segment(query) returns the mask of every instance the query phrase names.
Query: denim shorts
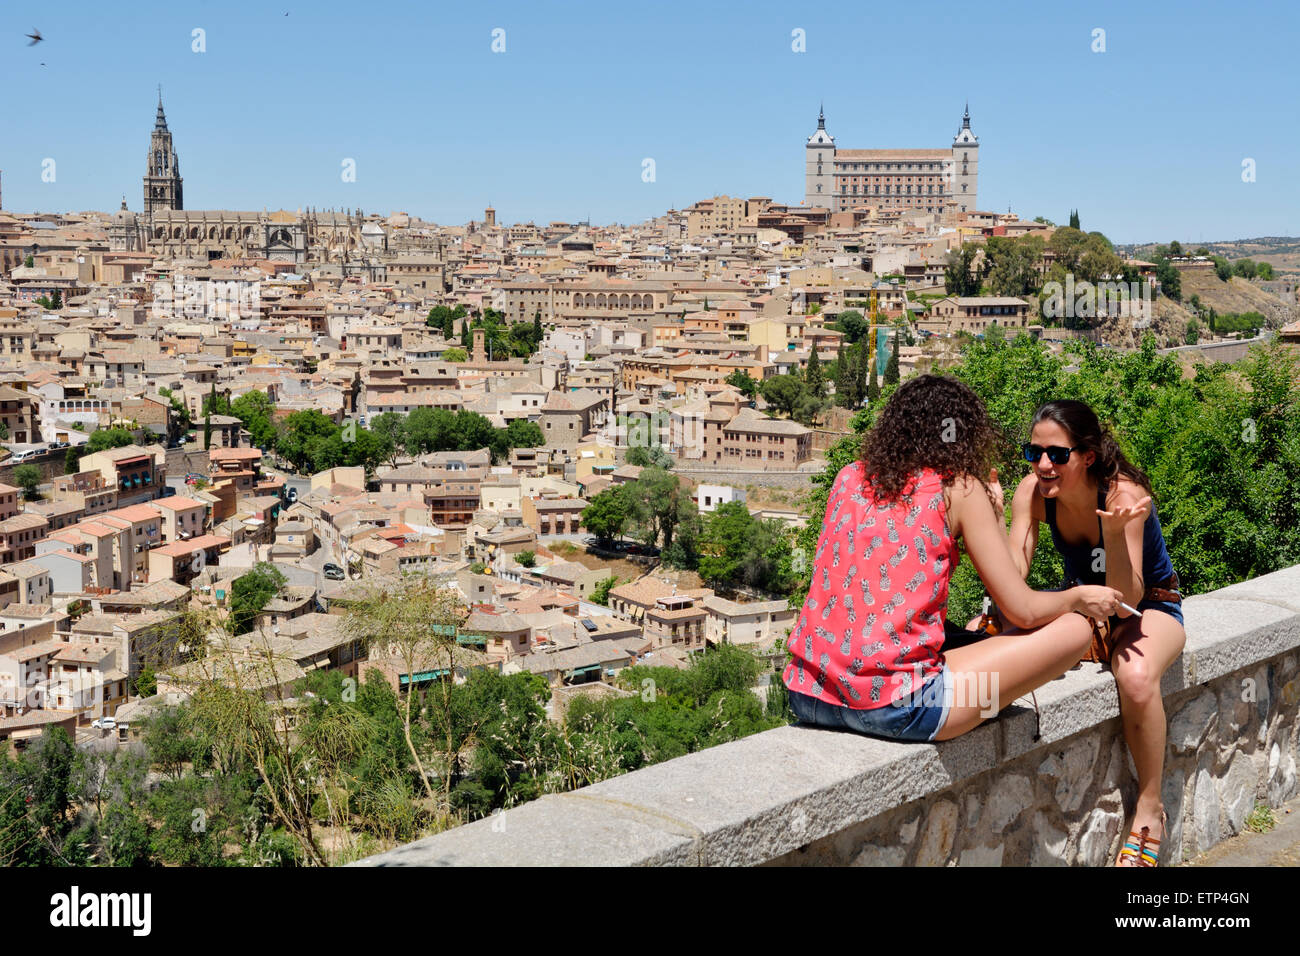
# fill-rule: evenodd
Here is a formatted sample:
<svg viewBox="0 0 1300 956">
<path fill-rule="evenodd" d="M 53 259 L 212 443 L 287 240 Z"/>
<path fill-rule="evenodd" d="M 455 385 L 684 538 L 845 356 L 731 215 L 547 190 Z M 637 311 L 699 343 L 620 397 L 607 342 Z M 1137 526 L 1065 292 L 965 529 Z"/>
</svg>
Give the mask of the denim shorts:
<svg viewBox="0 0 1300 956">
<path fill-rule="evenodd" d="M 1139 611 L 1144 611 L 1148 609 L 1158 610 L 1166 613 L 1175 618 L 1181 626 L 1184 622 L 1184 618 L 1181 604 L 1172 602 L 1153 600 L 1145 600 L 1138 603 L 1136 607 Z"/>
<path fill-rule="evenodd" d="M 856 709 L 834 704 L 788 689 L 791 709 L 800 722 L 826 728 L 843 728 L 871 736 L 892 740 L 922 742 L 932 741 L 945 724 L 952 698 L 952 675 L 945 663 L 940 673 L 932 676 L 914 693 L 900 699 L 897 703 L 870 709 Z"/>
</svg>

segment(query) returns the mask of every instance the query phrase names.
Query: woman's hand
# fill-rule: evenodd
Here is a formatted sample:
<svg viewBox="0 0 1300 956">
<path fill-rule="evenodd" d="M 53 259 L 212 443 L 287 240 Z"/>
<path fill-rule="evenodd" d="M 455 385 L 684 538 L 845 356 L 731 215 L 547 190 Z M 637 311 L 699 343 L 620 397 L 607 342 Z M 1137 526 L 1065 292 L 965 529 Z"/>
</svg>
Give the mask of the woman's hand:
<svg viewBox="0 0 1300 956">
<path fill-rule="evenodd" d="M 1082 585 L 1071 589 L 1075 611 L 1095 620 L 1103 620 L 1117 613 L 1124 596 L 1119 590 L 1104 585 Z"/>
<path fill-rule="evenodd" d="M 994 495 L 996 500 L 996 510 L 999 518 L 1005 523 L 1005 505 L 1003 489 L 1000 484 L 996 467 L 992 467 L 990 472 L 988 484 Z"/>
<path fill-rule="evenodd" d="M 1144 522 L 1150 511 L 1152 497 L 1148 495 L 1130 505 L 1116 507 L 1110 511 L 1097 509 L 1096 513 L 1100 516 L 1103 530 L 1103 535 L 1113 537 L 1121 536 L 1129 523 L 1135 520 Z"/>
</svg>

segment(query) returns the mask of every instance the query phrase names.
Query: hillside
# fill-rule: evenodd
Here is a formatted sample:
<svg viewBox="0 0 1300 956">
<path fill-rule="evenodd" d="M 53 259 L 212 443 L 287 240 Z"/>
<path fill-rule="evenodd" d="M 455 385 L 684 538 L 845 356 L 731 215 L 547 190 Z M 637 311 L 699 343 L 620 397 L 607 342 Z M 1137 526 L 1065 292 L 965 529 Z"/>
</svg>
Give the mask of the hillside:
<svg viewBox="0 0 1300 956">
<path fill-rule="evenodd" d="M 1179 240 L 1187 250 L 1195 250 L 1204 246 L 1213 255 L 1221 256 L 1232 261 L 1249 258 L 1258 262 L 1269 262 L 1278 273 L 1300 273 L 1300 237 L 1260 237 L 1249 239 L 1215 242 L 1194 242 Z M 1117 250 L 1120 254 L 1142 258 L 1148 258 L 1154 253 L 1157 243 L 1118 245 Z"/>
<path fill-rule="evenodd" d="M 1182 273 L 1181 294 L 1184 303 L 1188 302 L 1193 294 L 1198 296 L 1203 305 L 1214 308 L 1220 314 L 1256 311 L 1264 315 L 1269 328 L 1279 328 L 1300 318 L 1300 310 L 1247 280 L 1233 276 L 1226 282 L 1220 281 L 1212 270 L 1187 270 Z"/>
</svg>

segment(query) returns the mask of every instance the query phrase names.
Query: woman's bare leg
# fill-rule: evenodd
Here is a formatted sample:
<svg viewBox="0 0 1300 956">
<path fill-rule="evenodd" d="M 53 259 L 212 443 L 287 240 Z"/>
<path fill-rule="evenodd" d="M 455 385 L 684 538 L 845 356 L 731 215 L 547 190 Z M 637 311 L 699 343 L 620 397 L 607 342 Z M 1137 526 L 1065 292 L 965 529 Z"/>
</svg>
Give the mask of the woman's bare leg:
<svg viewBox="0 0 1300 956">
<path fill-rule="evenodd" d="M 1070 613 L 1036 630 L 1006 632 L 945 652 L 945 660 L 952 674 L 956 693 L 945 723 L 934 739 L 949 740 L 972 729 L 1015 700 L 1065 672 L 1080 660 L 1090 645 L 1092 635 L 1090 623 L 1079 614 Z M 996 702 L 991 692 L 986 700 L 970 699 L 977 688 L 980 693 L 996 691 Z"/>
<path fill-rule="evenodd" d="M 1132 826 L 1123 835 L 1147 825 L 1153 838 L 1163 840 L 1161 790 L 1167 731 L 1167 722 L 1160 686 L 1162 675 L 1182 652 L 1186 641 L 1185 629 L 1175 618 L 1159 610 L 1146 609 L 1140 617 L 1126 619 L 1118 630 L 1111 666 L 1117 685 L 1124 736 L 1133 758 L 1137 776 L 1138 794 Z"/>
</svg>

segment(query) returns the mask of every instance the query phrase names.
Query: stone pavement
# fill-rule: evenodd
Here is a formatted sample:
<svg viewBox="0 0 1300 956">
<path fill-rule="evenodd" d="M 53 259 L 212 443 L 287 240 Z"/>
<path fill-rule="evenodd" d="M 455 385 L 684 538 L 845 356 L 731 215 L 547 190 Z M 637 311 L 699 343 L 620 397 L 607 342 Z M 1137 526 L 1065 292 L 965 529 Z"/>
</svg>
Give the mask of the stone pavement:
<svg viewBox="0 0 1300 956">
<path fill-rule="evenodd" d="M 1246 831 L 1225 840 L 1203 853 L 1180 865 L 1203 867 L 1223 867 L 1300 866 L 1300 797 L 1274 810 L 1277 825 L 1265 834 Z"/>
</svg>

